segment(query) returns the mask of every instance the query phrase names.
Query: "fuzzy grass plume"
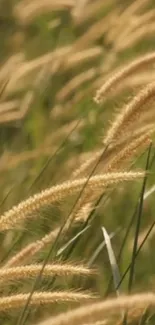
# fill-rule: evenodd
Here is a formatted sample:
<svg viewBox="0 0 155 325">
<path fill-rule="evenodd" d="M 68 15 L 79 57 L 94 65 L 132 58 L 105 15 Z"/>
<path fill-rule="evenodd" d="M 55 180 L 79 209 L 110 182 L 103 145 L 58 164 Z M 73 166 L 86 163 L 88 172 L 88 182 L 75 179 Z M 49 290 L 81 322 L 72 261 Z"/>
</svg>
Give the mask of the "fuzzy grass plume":
<svg viewBox="0 0 155 325">
<path fill-rule="evenodd" d="M 0 187 L 0 324 L 9 325 L 40 325 L 124 324 L 154 325 L 155 298 L 153 293 L 155 268 L 154 257 L 154 212 L 155 206 L 153 198 L 155 177 L 154 178 L 155 156 L 154 146 L 155 114 L 154 109 L 155 87 L 154 67 L 155 59 L 154 30 L 155 6 L 153 0 L 135 0 L 123 2 L 116 0 L 105 1 L 101 0 L 60 0 L 40 2 L 36 0 L 18 0 L 14 3 L 10 1 L 1 1 L 0 64 Z M 109 235 L 109 252 L 113 250 L 115 254 L 109 265 L 101 231 L 103 224 Z M 113 287 L 114 264 L 121 272 Z M 88 305 L 88 301 L 97 297 L 102 300 Z M 77 302 L 80 307 L 72 309 L 72 302 Z M 131 242 L 134 247 L 131 252 Z"/>
</svg>

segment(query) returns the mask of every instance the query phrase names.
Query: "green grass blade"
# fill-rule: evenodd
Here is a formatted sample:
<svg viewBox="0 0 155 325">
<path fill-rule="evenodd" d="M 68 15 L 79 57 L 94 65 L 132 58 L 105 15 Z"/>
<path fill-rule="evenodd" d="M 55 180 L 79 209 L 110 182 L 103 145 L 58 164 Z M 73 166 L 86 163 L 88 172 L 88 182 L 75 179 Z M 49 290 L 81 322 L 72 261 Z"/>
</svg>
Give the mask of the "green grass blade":
<svg viewBox="0 0 155 325">
<path fill-rule="evenodd" d="M 102 226 L 103 237 L 104 235 L 105 242 L 107 249 L 108 254 L 111 267 L 112 271 L 114 285 L 117 295 L 119 295 L 118 285 L 120 281 L 121 277 L 117 262 L 116 261 L 115 255 L 111 244 L 111 240 L 110 237 L 107 232 L 105 228 L 103 227 Z"/>
</svg>

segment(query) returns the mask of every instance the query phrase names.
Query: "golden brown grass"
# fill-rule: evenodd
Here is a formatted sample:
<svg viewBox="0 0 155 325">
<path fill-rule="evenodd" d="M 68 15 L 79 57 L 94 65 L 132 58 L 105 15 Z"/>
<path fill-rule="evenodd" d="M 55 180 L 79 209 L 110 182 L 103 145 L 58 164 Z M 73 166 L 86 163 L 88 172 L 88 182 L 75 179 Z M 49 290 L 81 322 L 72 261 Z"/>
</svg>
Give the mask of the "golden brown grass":
<svg viewBox="0 0 155 325">
<path fill-rule="evenodd" d="M 142 287 L 143 293 L 128 295 L 125 281 L 120 291 L 120 296 L 85 305 L 85 302 L 105 294 L 109 272 L 104 255 L 98 256 L 95 269 L 88 269 L 87 263 L 99 245 L 103 244 L 100 228 L 105 225 L 117 238 L 112 243 L 116 256 L 123 240 L 123 232 L 127 231 L 126 227 L 130 211 L 136 200 L 139 185 L 148 174 L 144 169 L 143 156 L 154 139 L 155 123 L 154 103 L 155 89 L 154 65 L 155 61 L 154 35 L 155 27 L 155 10 L 151 0 L 134 0 L 122 3 L 118 1 L 64 0 L 54 1 L 22 0 L 13 5 L 9 14 L 10 22 L 15 22 L 15 28 L 6 40 L 7 45 L 11 51 L 1 60 L 0 73 L 0 101 L 1 146 L 0 169 L 1 173 L 0 214 L 1 249 L 0 254 L 0 323 L 7 325 L 25 325 L 25 314 L 29 325 L 123 324 L 122 315 L 128 310 L 128 321 L 137 325 L 144 310 L 150 305 L 155 310 L 155 297 L 146 284 L 146 276 Z M 121 272 L 131 259 L 131 245 L 135 241 L 132 234 L 122 259 Z M 150 221 L 146 222 L 145 204 L 143 222 L 147 224 L 140 233 L 142 241 L 149 230 Z M 142 281 L 138 269 L 135 288 L 137 292 Z M 71 309 L 71 302 L 78 302 L 81 306 L 76 309 Z M 120 107 L 112 119 L 111 114 L 116 105 Z M 84 232 L 77 240 L 78 234 L 88 228 L 88 235 Z M 122 229 L 117 237 L 117 227 Z M 85 276 L 78 279 L 72 276 Z M 19 309 L 16 314 L 12 309 Z M 67 309 L 61 305 L 65 302 Z M 152 183 L 155 177 L 151 174 Z M 93 279 L 88 276 L 93 275 Z"/>
<path fill-rule="evenodd" d="M 135 305 L 139 308 L 145 308 L 149 306 L 154 307 L 155 303 L 155 297 L 154 293 L 148 292 L 149 293 L 130 295 L 132 296 L 121 296 L 117 298 L 108 299 L 102 302 L 97 303 L 78 308 L 74 310 L 64 313 L 37 324 L 40 325 L 56 325 L 85 324 L 90 324 L 94 322 L 103 320 L 107 318 L 109 313 L 111 318 L 114 315 L 118 315 L 121 311 L 125 311 L 126 309 L 130 310 L 134 309 Z"/>
<path fill-rule="evenodd" d="M 60 230 L 60 227 L 57 228 L 44 236 L 39 240 L 32 242 L 27 245 L 22 249 L 18 252 L 11 258 L 6 262 L 5 267 L 10 267 L 18 265 L 24 264 L 29 260 L 31 260 L 34 256 L 48 245 L 54 242 Z"/>
<path fill-rule="evenodd" d="M 9 268 L 7 269 L 0 269 L 0 278 L 1 276 L 0 282 L 2 282 L 2 284 L 1 285 L 11 280 L 15 281 L 19 279 L 23 279 L 33 278 L 37 276 L 41 270 L 42 266 L 42 264 L 31 264 L 29 265 Z M 93 271 L 82 265 L 76 265 L 68 264 L 62 263 L 64 264 L 47 264 L 44 269 L 43 272 L 43 276 L 46 277 L 51 277 L 55 275 L 60 276 L 83 275 L 88 276 L 94 273 L 93 272 Z"/>
<path fill-rule="evenodd" d="M 65 0 L 53 1 L 52 3 L 48 0 L 44 1 L 44 3 L 38 3 L 38 1 L 34 0 L 32 2 L 28 1 L 21 1 L 15 8 L 15 14 L 19 20 L 20 19 L 22 22 L 23 23 L 29 23 L 31 19 L 32 19 L 37 15 L 43 12 L 47 12 L 50 10 L 62 10 L 63 7 L 72 8 L 73 5 L 74 7 L 74 1 L 72 0 Z"/>
<path fill-rule="evenodd" d="M 153 82 L 142 89 L 135 98 L 128 103 L 125 107 L 123 107 L 121 111 L 117 116 L 114 121 L 112 125 L 109 129 L 104 139 L 104 144 L 106 145 L 110 144 L 115 141 L 125 133 L 127 133 L 128 129 L 134 121 L 134 123 L 142 115 L 145 110 L 145 106 L 149 100 L 150 100 L 154 97 L 155 93 L 155 83 Z"/>
<path fill-rule="evenodd" d="M 148 64 L 151 64 L 155 62 L 155 54 L 154 52 L 152 53 L 146 54 L 130 63 L 122 69 L 119 69 L 117 73 L 111 76 L 111 79 L 110 77 L 98 91 L 97 89 L 95 100 L 98 103 L 102 102 L 103 99 L 106 98 L 107 93 L 112 89 L 117 86 L 118 83 L 121 82 L 130 75 L 137 72 L 137 69 L 139 72 L 139 70 L 144 68 L 148 66 Z"/>
<path fill-rule="evenodd" d="M 25 218 L 29 217 L 36 211 L 45 206 L 61 200 L 67 196 L 72 195 L 79 191 L 87 182 L 87 178 L 79 179 L 73 181 L 69 181 L 45 190 L 31 197 L 25 201 L 23 201 L 0 217 L 0 230 L 2 231 L 10 229 L 17 226 L 18 221 L 24 221 Z M 132 181 L 136 179 L 143 178 L 144 176 L 144 172 L 137 171 L 137 172 L 119 172 L 93 176 L 89 180 L 87 187 L 94 191 L 100 188 L 106 188 L 107 186 L 115 184 L 126 181 Z"/>
<path fill-rule="evenodd" d="M 55 303 L 66 302 L 74 302 L 89 301 L 89 300 L 94 298 L 92 295 L 84 293 L 80 293 L 68 292 L 62 291 L 64 292 L 35 292 L 32 297 L 31 300 L 30 304 L 31 306 L 44 305 Z M 29 296 L 29 292 L 28 294 L 21 294 L 9 296 L 4 297 L 0 298 L 0 311 L 8 311 L 11 309 L 17 309 L 23 306 L 26 302 Z"/>
</svg>

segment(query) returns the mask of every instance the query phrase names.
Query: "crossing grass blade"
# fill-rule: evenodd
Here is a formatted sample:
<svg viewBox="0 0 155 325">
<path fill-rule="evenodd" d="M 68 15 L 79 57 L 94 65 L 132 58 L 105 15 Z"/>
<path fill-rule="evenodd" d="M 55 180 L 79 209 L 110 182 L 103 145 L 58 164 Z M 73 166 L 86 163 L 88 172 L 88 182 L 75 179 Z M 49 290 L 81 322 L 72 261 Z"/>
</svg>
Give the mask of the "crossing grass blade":
<svg viewBox="0 0 155 325">
<path fill-rule="evenodd" d="M 108 254 L 110 263 L 113 276 L 113 280 L 115 289 L 118 296 L 119 296 L 118 284 L 119 284 L 121 277 L 118 266 L 116 260 L 114 252 L 111 244 L 111 240 L 110 237 L 107 232 L 105 228 L 103 227 L 102 226 L 103 237 L 104 235 L 105 242 L 107 249 Z"/>
</svg>

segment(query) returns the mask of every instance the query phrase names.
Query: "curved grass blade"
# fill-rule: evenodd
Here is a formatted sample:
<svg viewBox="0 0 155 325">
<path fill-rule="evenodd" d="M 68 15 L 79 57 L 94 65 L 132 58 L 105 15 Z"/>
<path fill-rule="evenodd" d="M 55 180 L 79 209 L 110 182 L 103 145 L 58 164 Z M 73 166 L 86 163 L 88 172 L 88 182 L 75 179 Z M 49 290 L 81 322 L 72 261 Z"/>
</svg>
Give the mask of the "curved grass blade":
<svg viewBox="0 0 155 325">
<path fill-rule="evenodd" d="M 104 240 L 103 242 L 99 244 L 97 248 L 96 248 L 94 252 L 90 258 L 88 262 L 88 265 L 89 267 L 93 264 L 100 253 L 105 246 L 106 244 Z M 109 236 L 110 240 L 115 237 L 120 230 L 119 228 L 114 232 L 112 232 Z"/>
<path fill-rule="evenodd" d="M 87 228 L 90 228 L 89 224 L 88 226 L 84 228 L 84 229 L 80 231 L 73 237 L 63 246 L 59 249 L 56 255 L 57 257 L 61 255 L 72 243 L 84 233 L 89 229 Z"/>
<path fill-rule="evenodd" d="M 111 244 L 111 240 L 110 237 L 107 232 L 105 228 L 106 227 L 102 227 L 103 237 L 104 235 L 105 242 L 107 249 L 108 254 L 111 267 L 112 271 L 114 285 L 116 292 L 117 295 L 119 295 L 118 285 L 120 281 L 121 277 L 117 262 L 116 261 L 115 255 Z"/>
</svg>

